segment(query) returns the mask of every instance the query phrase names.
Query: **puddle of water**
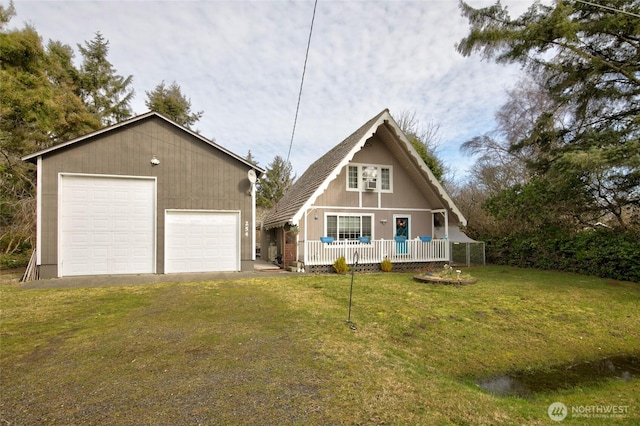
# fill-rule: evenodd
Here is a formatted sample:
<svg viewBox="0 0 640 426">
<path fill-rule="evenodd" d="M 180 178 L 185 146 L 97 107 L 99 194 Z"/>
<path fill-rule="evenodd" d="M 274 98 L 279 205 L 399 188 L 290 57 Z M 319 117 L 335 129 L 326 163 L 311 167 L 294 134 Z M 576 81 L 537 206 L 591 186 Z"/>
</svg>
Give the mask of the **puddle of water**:
<svg viewBox="0 0 640 426">
<path fill-rule="evenodd" d="M 538 393 L 572 388 L 581 385 L 592 385 L 604 380 L 612 379 L 629 380 L 640 377 L 640 356 L 636 355 L 610 357 L 595 361 L 552 367 L 543 370 L 523 371 L 487 377 L 476 381 L 476 384 L 486 391 L 498 396 L 514 396 L 526 398 Z"/>
</svg>

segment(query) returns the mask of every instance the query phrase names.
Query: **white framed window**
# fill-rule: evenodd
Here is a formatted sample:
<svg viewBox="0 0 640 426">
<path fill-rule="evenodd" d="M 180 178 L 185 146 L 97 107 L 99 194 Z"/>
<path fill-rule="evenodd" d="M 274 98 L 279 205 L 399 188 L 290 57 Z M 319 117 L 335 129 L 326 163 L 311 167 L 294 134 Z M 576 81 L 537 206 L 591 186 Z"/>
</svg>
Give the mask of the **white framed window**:
<svg viewBox="0 0 640 426">
<path fill-rule="evenodd" d="M 381 167 L 380 170 L 380 178 L 381 184 L 380 189 L 384 191 L 391 191 L 391 168 L 389 167 Z"/>
<path fill-rule="evenodd" d="M 359 181 L 358 176 L 359 175 L 358 166 L 350 166 L 352 165 L 348 166 L 347 181 L 347 185 L 348 189 L 358 189 L 359 185 L 358 184 Z"/>
<path fill-rule="evenodd" d="M 351 164 L 347 166 L 346 179 L 347 177 L 346 188 L 349 191 L 368 191 L 393 192 L 393 167 L 385 165 L 365 164 Z"/>
<path fill-rule="evenodd" d="M 332 237 L 337 240 L 354 240 L 363 237 L 373 238 L 372 234 L 373 214 L 363 214 L 365 215 L 353 214 L 329 213 L 326 215 L 325 236 Z"/>
</svg>

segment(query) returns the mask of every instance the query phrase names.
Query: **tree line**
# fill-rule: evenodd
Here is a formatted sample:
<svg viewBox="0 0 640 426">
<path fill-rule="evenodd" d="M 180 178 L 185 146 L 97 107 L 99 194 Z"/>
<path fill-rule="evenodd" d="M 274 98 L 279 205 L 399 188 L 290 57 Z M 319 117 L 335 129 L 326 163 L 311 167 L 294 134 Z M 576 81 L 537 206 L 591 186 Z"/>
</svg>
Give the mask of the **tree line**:
<svg viewBox="0 0 640 426">
<path fill-rule="evenodd" d="M 632 0 L 604 0 L 598 3 L 564 0 L 545 5 L 535 1 L 523 15 L 513 18 L 500 3 L 476 9 L 460 1 L 461 15 L 469 20 L 470 31 L 455 47 L 464 57 L 479 53 L 485 60 L 520 64 L 526 77 L 514 88 L 508 91 L 506 103 L 496 111 L 496 129 L 462 144 L 463 153 L 474 156 L 476 160 L 467 179 L 461 183 L 445 178 L 449 173 L 437 156 L 438 126 L 430 123 L 425 131 L 414 113 L 403 112 L 397 121 L 424 160 L 444 184 L 468 220 L 467 234 L 487 244 L 487 262 L 573 271 L 640 282 L 640 4 Z M 15 13 L 12 2 L 7 8 L 0 5 L 0 265 L 7 267 L 19 255 L 27 255 L 33 246 L 35 177 L 33 167 L 20 161 L 22 155 L 60 143 L 131 117 L 130 102 L 135 95 L 132 76 L 121 76 L 108 60 L 109 44 L 98 31 L 93 39 L 77 46 L 81 61 L 79 67 L 74 66 L 75 51 L 69 46 L 52 40 L 45 45 L 33 27 L 10 30 L 7 25 Z M 161 82 L 147 94 L 146 106 L 190 129 L 204 114 L 191 111 L 191 101 L 182 94 L 179 84 Z M 266 213 L 296 180 L 291 164 L 276 155 L 258 184 L 257 202 L 259 210 Z M 249 150 L 246 160 L 257 164 Z"/>
<path fill-rule="evenodd" d="M 454 190 L 456 200 L 469 220 L 468 233 L 487 244 L 488 262 L 521 266 L 565 270 L 640 282 L 640 3 L 634 0 L 604 0 L 597 3 L 563 0 L 546 5 L 536 1 L 520 16 L 513 19 L 499 2 L 484 8 L 473 8 L 463 1 L 459 3 L 462 15 L 468 19 L 471 31 L 455 47 L 464 57 L 478 52 L 484 59 L 505 63 L 521 64 L 526 76 L 517 87 L 508 92 L 507 101 L 496 113 L 496 130 L 464 142 L 462 150 L 477 157 L 468 180 Z"/>
<path fill-rule="evenodd" d="M 25 155 L 67 141 L 133 117 L 131 103 L 135 95 L 132 75 L 120 75 L 109 59 L 109 43 L 100 32 L 96 32 L 94 38 L 76 46 L 79 56 L 79 67 L 73 65 L 77 54 L 72 47 L 53 40 L 44 44 L 36 29 L 29 25 L 19 29 L 9 29 L 9 23 L 16 13 L 12 1 L 8 7 L 0 6 L 0 136 L 0 267 L 20 266 L 26 263 L 35 241 L 35 171 L 33 166 L 20 160 Z M 177 123 L 189 129 L 203 117 L 203 111 L 193 112 L 189 100 L 175 81 L 168 85 L 163 80 L 151 91 L 146 92 L 145 104 L 149 110 L 158 112 Z M 263 216 L 283 195 L 295 181 L 292 165 L 276 154 L 257 186 L 257 203 L 259 216 Z M 413 131 L 416 124 L 407 119 L 407 131 Z M 246 160 L 257 165 L 249 150 Z M 426 145 L 422 145 L 423 157 L 427 158 Z M 437 162 L 433 156 L 431 164 L 437 171 Z M 416 139 L 414 146 L 420 146 Z"/>
<path fill-rule="evenodd" d="M 72 139 L 132 117 L 131 101 L 135 95 L 132 76 L 121 76 L 108 60 L 109 42 L 97 31 L 93 39 L 77 46 L 81 60 L 79 68 L 74 65 L 75 52 L 71 46 L 52 40 L 45 45 L 34 27 L 28 25 L 20 29 L 9 29 L 9 23 L 15 15 L 15 8 L 12 1 L 7 7 L 0 5 L 0 267 L 19 266 L 24 263 L 34 244 L 35 218 L 35 172 L 33 166 L 21 161 L 22 156 Z M 180 86 L 176 82 L 166 85 L 163 81 L 146 94 L 145 106 L 188 128 L 202 117 L 203 112 L 192 112 L 190 100 L 182 94 Z"/>
<path fill-rule="evenodd" d="M 93 39 L 77 45 L 80 61 L 79 67 L 74 66 L 75 52 L 71 46 L 52 40 L 45 45 L 35 28 L 29 25 L 19 29 L 9 29 L 9 23 L 16 13 L 12 1 L 8 7 L 0 6 L 0 116 L 0 267 L 5 268 L 25 265 L 35 244 L 35 171 L 33 166 L 20 160 L 25 155 L 67 141 L 133 117 L 131 103 L 135 95 L 132 75 L 121 76 L 109 60 L 109 43 L 100 32 L 96 32 Z M 189 129 L 203 117 L 204 111 L 192 112 L 190 99 L 183 94 L 181 88 L 175 81 L 168 85 L 163 80 L 151 91 L 146 91 L 146 107 Z M 292 184 L 295 178 L 291 164 L 277 154 L 267 168 L 267 172 L 257 184 L 257 204 L 263 216 Z M 245 160 L 257 165 L 250 150 Z"/>
</svg>

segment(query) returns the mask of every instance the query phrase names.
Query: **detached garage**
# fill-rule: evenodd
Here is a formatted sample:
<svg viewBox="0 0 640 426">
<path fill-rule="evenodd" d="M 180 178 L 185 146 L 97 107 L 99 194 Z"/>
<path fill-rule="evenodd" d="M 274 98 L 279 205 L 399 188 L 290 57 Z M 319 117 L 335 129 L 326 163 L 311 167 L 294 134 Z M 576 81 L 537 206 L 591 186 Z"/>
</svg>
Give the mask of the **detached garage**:
<svg viewBox="0 0 640 426">
<path fill-rule="evenodd" d="M 166 233 L 166 248 L 165 252 L 166 260 L 166 272 L 170 273 L 177 272 L 235 271 L 240 268 L 240 257 L 239 212 L 196 211 L 176 211 L 168 210 L 165 215 Z"/>
<path fill-rule="evenodd" d="M 37 239 L 35 257 L 39 278 L 85 275 L 168 273 L 252 270 L 255 257 L 255 180 L 264 170 L 196 133 L 177 124 L 153 111 L 96 132 L 27 156 L 23 160 L 35 163 L 37 168 Z"/>
<path fill-rule="evenodd" d="M 58 235 L 60 250 L 60 267 L 62 276 L 113 274 L 155 273 L 155 194 L 156 180 L 149 178 L 119 177 L 67 174 L 60 173 L 59 219 Z"/>
</svg>

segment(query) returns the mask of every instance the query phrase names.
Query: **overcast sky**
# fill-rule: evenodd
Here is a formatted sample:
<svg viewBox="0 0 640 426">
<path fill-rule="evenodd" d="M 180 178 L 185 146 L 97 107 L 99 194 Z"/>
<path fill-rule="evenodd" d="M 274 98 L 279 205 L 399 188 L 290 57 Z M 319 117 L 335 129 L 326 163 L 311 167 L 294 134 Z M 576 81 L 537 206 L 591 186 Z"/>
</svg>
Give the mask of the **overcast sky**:
<svg viewBox="0 0 640 426">
<path fill-rule="evenodd" d="M 15 0 L 16 16 L 10 23 L 9 28 L 21 27 L 26 23 L 33 25 L 46 44 L 49 38 L 70 45 L 80 57 L 77 45 L 93 39 L 98 30 L 109 43 L 109 59 L 119 75 L 132 75 L 136 95 L 131 106 L 137 115 L 146 112 L 146 93 L 163 81 L 168 85 L 175 81 L 191 101 L 193 111 L 204 111 L 203 117 L 194 127 L 204 136 L 243 157 L 250 151 L 261 167 L 267 167 L 277 154 L 286 159 L 289 149 L 314 5 L 314 0 L 296 1 L 97 1 L 41 1 Z M 438 124 L 441 143 L 439 155 L 461 180 L 472 159 L 464 157 L 459 151 L 460 143 L 494 129 L 494 112 L 505 101 L 505 90 L 513 87 L 521 76 L 520 67 L 499 65 L 481 60 L 477 55 L 466 59 L 456 52 L 454 44 L 468 33 L 468 22 L 460 16 L 456 0 L 390 1 L 346 1 L 318 0 L 299 112 L 290 160 L 298 177 L 315 160 L 386 107 L 395 118 L 404 111 L 413 112 L 424 126 Z M 525 10 L 533 0 L 503 0 L 514 18 Z M 469 0 L 471 6 L 480 7 L 494 2 Z M 9 0 L 0 0 L 6 6 Z"/>
</svg>

